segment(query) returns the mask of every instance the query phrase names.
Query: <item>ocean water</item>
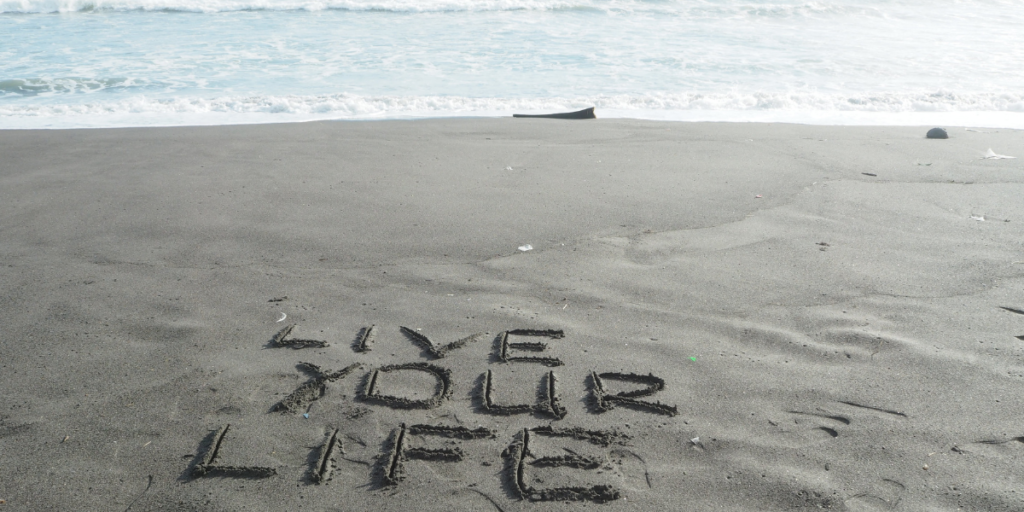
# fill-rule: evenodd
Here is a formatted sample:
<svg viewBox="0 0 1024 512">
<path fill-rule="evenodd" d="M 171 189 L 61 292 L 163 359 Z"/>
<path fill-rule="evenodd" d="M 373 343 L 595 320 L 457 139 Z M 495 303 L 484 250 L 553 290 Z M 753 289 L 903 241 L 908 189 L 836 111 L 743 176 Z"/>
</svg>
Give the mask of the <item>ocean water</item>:
<svg viewBox="0 0 1024 512">
<path fill-rule="evenodd" d="M 955 125 L 1024 128 L 1024 0 L 851 0 L 847 1 L 673 0 L 0 0 L 0 129 L 224 124 L 303 121 L 318 119 L 388 119 L 459 116 L 494 116 L 597 107 L 598 116 L 677 120 L 778 121 L 818 124 L 888 124 Z"/>
</svg>

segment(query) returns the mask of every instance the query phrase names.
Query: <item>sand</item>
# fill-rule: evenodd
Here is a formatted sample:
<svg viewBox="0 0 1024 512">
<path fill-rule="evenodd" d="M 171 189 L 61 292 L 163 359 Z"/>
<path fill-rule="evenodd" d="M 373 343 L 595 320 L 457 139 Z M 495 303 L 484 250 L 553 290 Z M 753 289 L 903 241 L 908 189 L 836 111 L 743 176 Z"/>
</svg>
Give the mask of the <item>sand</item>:
<svg viewBox="0 0 1024 512">
<path fill-rule="evenodd" d="M 927 127 L 831 127 L 760 124 L 665 123 L 618 120 L 455 119 L 215 127 L 0 132 L 0 490 L 1 510 L 395 510 L 1023 510 L 1024 387 L 1024 131 L 949 128 L 949 140 L 927 140 Z M 1019 159 L 983 159 L 988 149 Z"/>
</svg>

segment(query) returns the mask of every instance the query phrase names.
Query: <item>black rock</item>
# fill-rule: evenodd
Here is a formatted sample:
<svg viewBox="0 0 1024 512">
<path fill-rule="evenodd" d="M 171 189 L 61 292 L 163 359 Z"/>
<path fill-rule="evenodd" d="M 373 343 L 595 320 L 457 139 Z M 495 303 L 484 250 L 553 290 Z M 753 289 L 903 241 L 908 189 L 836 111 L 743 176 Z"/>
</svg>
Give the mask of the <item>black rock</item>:
<svg viewBox="0 0 1024 512">
<path fill-rule="evenodd" d="M 948 139 L 948 135 L 946 131 L 942 128 L 933 128 L 927 132 L 926 137 L 930 139 Z"/>
</svg>

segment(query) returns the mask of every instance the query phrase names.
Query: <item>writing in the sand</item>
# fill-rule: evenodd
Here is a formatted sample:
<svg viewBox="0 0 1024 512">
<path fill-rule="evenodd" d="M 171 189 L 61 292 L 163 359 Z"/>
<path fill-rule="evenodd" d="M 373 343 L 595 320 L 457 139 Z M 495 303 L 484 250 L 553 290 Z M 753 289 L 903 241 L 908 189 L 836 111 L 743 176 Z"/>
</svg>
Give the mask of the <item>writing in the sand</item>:
<svg viewBox="0 0 1024 512">
<path fill-rule="evenodd" d="M 519 430 L 504 442 L 505 483 L 511 494 L 530 501 L 588 501 L 601 503 L 618 499 L 621 491 L 608 484 L 563 485 L 539 488 L 527 473 L 536 468 L 558 468 L 584 472 L 600 469 L 606 461 L 600 457 L 568 450 L 565 454 L 542 456 L 535 449 L 546 438 L 561 438 L 605 448 L 628 443 L 629 436 L 616 430 L 589 430 L 577 427 L 538 426 Z M 504 416 L 528 414 L 562 421 L 568 412 L 559 402 L 560 383 L 556 368 L 564 366 L 562 359 L 545 355 L 550 343 L 565 337 L 563 330 L 520 329 L 501 332 L 494 340 L 493 361 L 497 363 L 539 365 L 548 369 L 539 379 L 535 401 L 528 403 L 501 403 L 496 398 L 499 380 L 491 369 L 481 372 L 477 381 L 474 413 Z M 466 443 L 497 439 L 496 432 L 483 427 L 472 429 L 462 426 L 401 423 L 394 428 L 383 443 L 372 477 L 378 487 L 398 486 L 404 480 L 406 460 L 421 460 L 444 464 L 464 461 Z M 433 409 L 442 406 L 452 396 L 453 382 L 451 370 L 435 364 L 419 361 L 364 369 L 357 399 L 364 403 L 398 410 Z M 675 416 L 678 408 L 649 398 L 665 388 L 664 380 L 654 375 L 590 371 L 585 383 L 590 395 L 588 405 L 590 413 L 599 414 L 617 407 L 626 407 L 646 413 Z M 310 379 L 273 406 L 273 410 L 287 414 L 300 414 L 325 395 L 328 384 L 338 381 L 363 368 L 360 362 L 335 371 L 305 361 L 298 366 Z M 240 466 L 227 464 L 221 457 L 231 425 L 223 425 L 204 440 L 201 451 L 192 468 L 192 475 L 197 478 L 212 475 L 246 478 L 268 478 L 278 474 L 274 467 Z M 323 442 L 310 457 L 309 480 L 317 484 L 328 483 L 340 454 L 344 453 L 344 438 L 339 429 L 330 429 Z M 475 334 L 445 345 L 438 345 L 416 330 L 400 327 L 401 334 L 422 348 L 428 359 L 437 360 L 484 337 L 484 333 Z M 298 349 L 329 346 L 325 341 L 292 337 L 292 324 L 276 333 L 271 341 L 272 346 Z M 407 389 L 387 384 L 412 373 L 434 383 L 433 390 L 409 394 Z M 361 330 L 352 347 L 356 353 L 371 351 L 379 330 L 375 325 Z M 419 446 L 423 439 L 444 438 L 443 449 Z M 627 391 L 611 392 L 607 386 L 610 381 Z"/>
</svg>

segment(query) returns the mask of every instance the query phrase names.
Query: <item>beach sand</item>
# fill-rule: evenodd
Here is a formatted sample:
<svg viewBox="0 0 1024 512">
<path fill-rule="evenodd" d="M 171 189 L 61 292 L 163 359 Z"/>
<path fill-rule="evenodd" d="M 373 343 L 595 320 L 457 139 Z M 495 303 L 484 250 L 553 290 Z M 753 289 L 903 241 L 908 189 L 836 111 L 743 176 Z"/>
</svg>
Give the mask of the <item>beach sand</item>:
<svg viewBox="0 0 1024 512">
<path fill-rule="evenodd" d="M 0 131 L 0 490 L 1 510 L 203 510 L 722 510 L 1024 510 L 1024 392 L 1024 131 L 951 128 L 948 140 L 927 140 L 927 127 L 835 127 L 757 124 L 667 123 L 625 120 L 561 121 L 506 118 L 62 131 Z M 1022 159 L 983 159 L 987 148 Z M 360 353 L 361 332 L 375 330 Z"/>
</svg>

